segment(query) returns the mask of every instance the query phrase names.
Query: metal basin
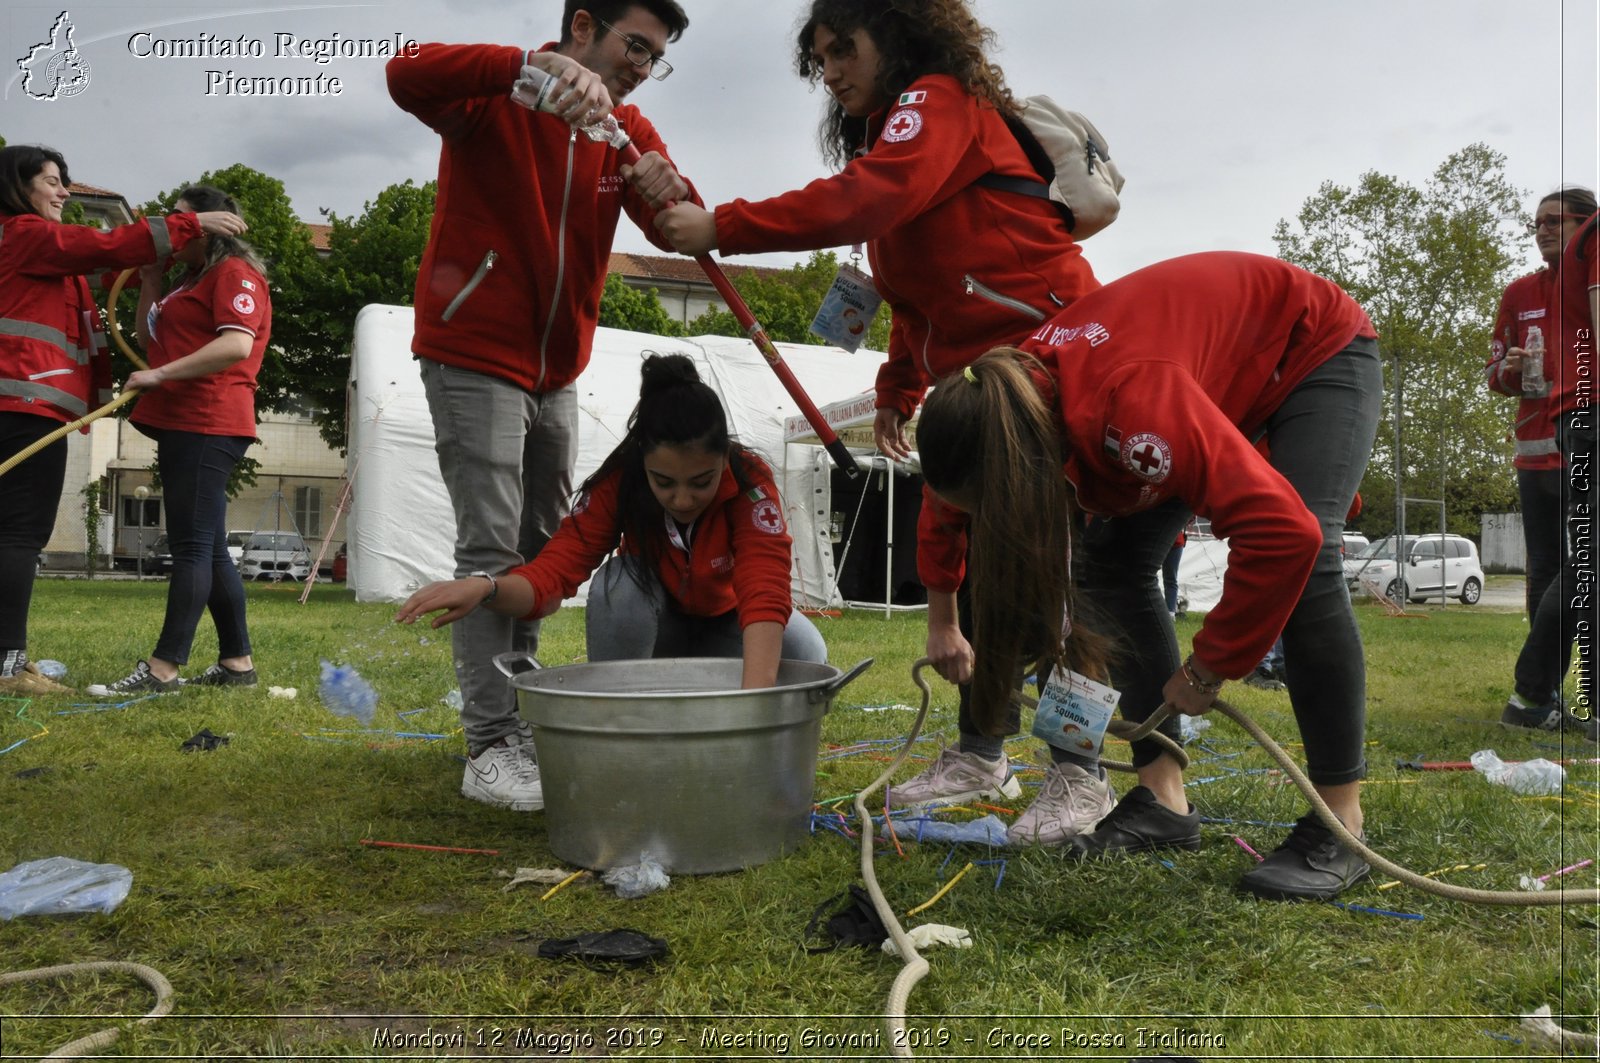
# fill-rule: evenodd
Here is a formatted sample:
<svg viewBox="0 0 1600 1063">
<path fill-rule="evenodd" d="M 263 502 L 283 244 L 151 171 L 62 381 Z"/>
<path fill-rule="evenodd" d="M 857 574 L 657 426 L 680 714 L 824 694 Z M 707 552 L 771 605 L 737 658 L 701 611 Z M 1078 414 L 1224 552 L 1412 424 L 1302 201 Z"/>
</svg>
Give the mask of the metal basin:
<svg viewBox="0 0 1600 1063">
<path fill-rule="evenodd" d="M 743 665 L 740 659 L 678 658 L 581 664 L 513 673 L 513 654 L 498 660 L 516 690 L 520 715 L 533 729 L 544 793 L 544 815 L 552 853 L 567 863 L 598 870 L 635 864 L 648 852 L 668 873 L 695 874 L 730 871 L 762 864 L 802 845 L 808 836 L 821 719 L 836 693 L 870 665 L 870 658 L 846 673 L 826 664 L 782 661 L 775 688 L 739 690 Z"/>
</svg>

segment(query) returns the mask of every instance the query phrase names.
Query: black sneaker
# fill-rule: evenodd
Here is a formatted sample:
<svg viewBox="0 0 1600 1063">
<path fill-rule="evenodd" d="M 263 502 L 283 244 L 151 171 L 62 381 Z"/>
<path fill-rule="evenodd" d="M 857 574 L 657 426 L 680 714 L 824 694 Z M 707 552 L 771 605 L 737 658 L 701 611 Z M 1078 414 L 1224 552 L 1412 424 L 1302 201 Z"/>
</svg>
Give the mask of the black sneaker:
<svg viewBox="0 0 1600 1063">
<path fill-rule="evenodd" d="M 226 668 L 219 663 L 210 665 L 202 674 L 192 678 L 180 680 L 181 686 L 199 686 L 222 687 L 234 686 L 251 687 L 258 685 L 258 676 L 253 668 L 241 671 Z"/>
<path fill-rule="evenodd" d="M 1253 869 L 1240 878 L 1240 887 L 1264 899 L 1329 901 L 1370 874 L 1370 866 L 1360 856 L 1346 848 L 1314 812 L 1308 812 L 1299 819 L 1285 841 Z"/>
<path fill-rule="evenodd" d="M 1063 851 L 1072 859 L 1096 858 L 1121 853 L 1132 853 L 1171 848 L 1193 850 L 1201 847 L 1199 814 L 1191 805 L 1188 814 L 1181 815 L 1160 804 L 1151 790 L 1137 785 L 1127 793 L 1092 832 L 1069 837 Z"/>
<path fill-rule="evenodd" d="M 1501 726 L 1511 728 L 1557 732 L 1565 728 L 1571 730 L 1582 730 L 1585 724 L 1568 714 L 1559 700 L 1553 700 L 1542 705 L 1528 706 L 1519 695 L 1513 694 L 1502 711 Z"/>
<path fill-rule="evenodd" d="M 1277 678 L 1271 671 L 1257 668 L 1244 677 L 1242 681 L 1245 685 L 1264 690 L 1273 691 L 1280 691 L 1285 689 L 1285 684 Z"/>
<path fill-rule="evenodd" d="M 137 664 L 133 672 L 122 679 L 110 684 L 94 684 L 85 688 L 85 692 L 91 696 L 102 697 L 150 693 L 172 693 L 180 690 L 180 681 L 177 677 L 163 681 L 152 675 L 147 660 L 141 660 Z"/>
</svg>

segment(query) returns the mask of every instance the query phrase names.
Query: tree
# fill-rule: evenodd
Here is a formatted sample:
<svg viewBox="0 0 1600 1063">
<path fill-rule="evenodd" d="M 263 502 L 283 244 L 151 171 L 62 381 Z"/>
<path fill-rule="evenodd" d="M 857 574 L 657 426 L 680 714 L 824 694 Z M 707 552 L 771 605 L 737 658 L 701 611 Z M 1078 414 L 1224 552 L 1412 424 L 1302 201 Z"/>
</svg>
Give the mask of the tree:
<svg viewBox="0 0 1600 1063">
<path fill-rule="evenodd" d="M 821 344 L 825 342 L 809 332 L 809 326 L 838 269 L 835 253 L 817 251 L 805 262 L 787 270 L 763 274 L 749 269 L 730 271 L 730 280 L 753 314 L 775 342 Z M 689 323 L 687 332 L 692 335 L 745 336 L 746 331 L 729 310 L 715 306 Z M 881 351 L 887 348 L 889 332 L 889 316 L 885 309 L 876 318 L 863 344 L 869 349 Z"/>
<path fill-rule="evenodd" d="M 682 336 L 686 334 L 683 326 L 665 311 L 654 288 L 645 293 L 625 284 L 617 274 L 608 274 L 601 297 L 598 322 L 601 326 L 665 336 Z"/>
<path fill-rule="evenodd" d="M 363 307 L 373 304 L 411 305 L 421 258 L 428 240 L 437 184 L 431 181 L 419 187 L 408 181 L 382 189 L 375 200 L 366 203 L 361 216 L 348 218 L 324 212 L 331 226 L 328 255 L 308 277 L 295 315 L 278 335 L 298 390 L 323 438 L 337 450 L 346 447 L 346 392 L 356 317 Z"/>
<path fill-rule="evenodd" d="M 1366 528 L 1383 534 L 1395 523 L 1396 423 L 1399 428 L 1399 476 L 1406 496 L 1445 500 L 1452 532 L 1478 534 L 1481 513 L 1513 509 L 1517 497 L 1511 459 L 1509 400 L 1487 391 L 1482 374 L 1499 296 L 1516 272 L 1525 193 L 1507 182 L 1504 156 L 1477 142 L 1449 156 L 1420 190 L 1391 176 L 1368 171 L 1352 189 L 1327 182 L 1300 209 L 1296 226 L 1281 220 L 1273 235 L 1281 257 L 1338 283 L 1362 304 L 1376 327 L 1385 356 L 1384 417 L 1362 488 Z M 1408 531 L 1430 530 L 1436 517 L 1432 506 L 1407 515 Z"/>
</svg>

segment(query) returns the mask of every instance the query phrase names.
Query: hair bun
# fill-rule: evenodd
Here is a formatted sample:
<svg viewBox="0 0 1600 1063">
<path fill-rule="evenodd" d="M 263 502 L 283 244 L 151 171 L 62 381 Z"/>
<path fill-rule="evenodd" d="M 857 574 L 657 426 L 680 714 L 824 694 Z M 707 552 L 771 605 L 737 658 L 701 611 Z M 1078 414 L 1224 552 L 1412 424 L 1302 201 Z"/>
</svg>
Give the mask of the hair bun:
<svg viewBox="0 0 1600 1063">
<path fill-rule="evenodd" d="M 649 354 L 642 363 L 640 395 L 641 400 L 675 388 L 701 383 L 701 379 L 692 359 L 682 354 Z"/>
</svg>

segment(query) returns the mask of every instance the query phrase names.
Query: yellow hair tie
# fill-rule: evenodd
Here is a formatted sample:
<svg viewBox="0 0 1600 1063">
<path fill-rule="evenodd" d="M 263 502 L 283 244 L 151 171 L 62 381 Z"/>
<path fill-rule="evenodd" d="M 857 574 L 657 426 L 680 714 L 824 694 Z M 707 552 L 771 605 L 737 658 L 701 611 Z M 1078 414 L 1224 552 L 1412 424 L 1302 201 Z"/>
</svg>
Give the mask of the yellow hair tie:
<svg viewBox="0 0 1600 1063">
<path fill-rule="evenodd" d="M 970 365 L 963 369 L 962 374 L 967 381 L 975 385 L 979 383 L 978 379 L 974 373 Z"/>
</svg>

